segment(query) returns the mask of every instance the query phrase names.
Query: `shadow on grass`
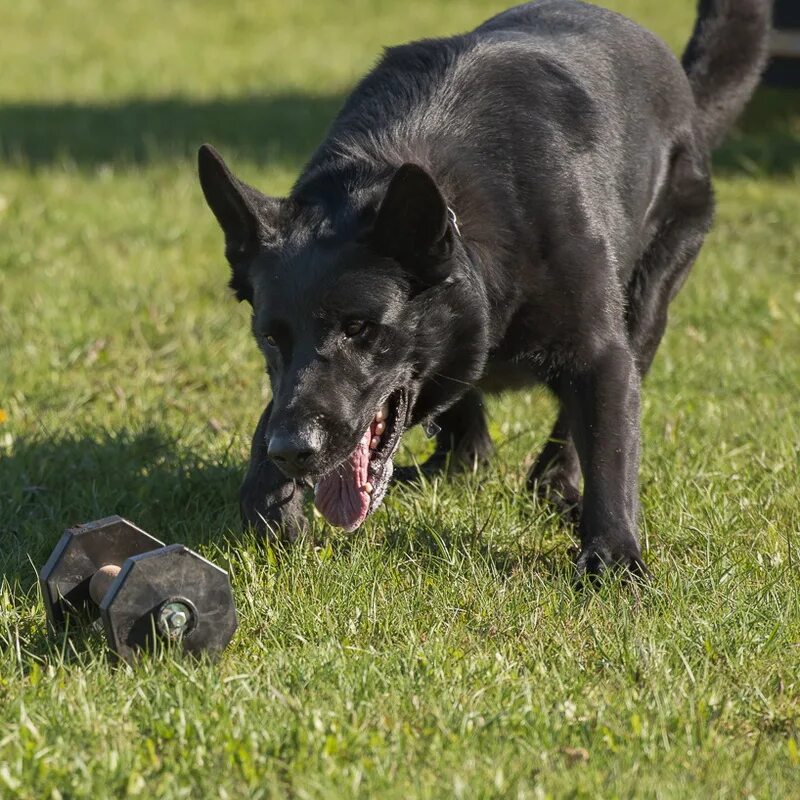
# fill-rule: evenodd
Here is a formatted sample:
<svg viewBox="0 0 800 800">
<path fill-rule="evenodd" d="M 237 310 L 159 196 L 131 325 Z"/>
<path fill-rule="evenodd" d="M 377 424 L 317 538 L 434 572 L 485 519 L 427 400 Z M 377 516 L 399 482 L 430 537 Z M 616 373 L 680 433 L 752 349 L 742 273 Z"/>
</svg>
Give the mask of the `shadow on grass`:
<svg viewBox="0 0 800 800">
<path fill-rule="evenodd" d="M 271 96 L 249 96 L 198 100 L 176 97 L 157 99 L 136 99 L 115 103 L 7 103 L 0 106 L 0 157 L 7 162 L 28 164 L 35 167 L 65 161 L 84 166 L 93 166 L 110 163 L 141 164 L 176 158 L 193 157 L 200 143 L 210 142 L 225 152 L 230 151 L 260 163 L 278 162 L 296 166 L 312 154 L 344 98 L 340 95 L 318 95 L 294 93 Z"/>
<path fill-rule="evenodd" d="M 523 504 L 522 520 L 515 514 L 497 519 L 492 513 L 475 522 L 474 527 L 456 529 L 443 525 L 418 520 L 410 525 L 400 525 L 390 512 L 381 539 L 381 548 L 411 559 L 422 558 L 430 569 L 438 563 L 447 570 L 447 565 L 461 561 L 477 561 L 483 563 L 500 578 L 514 578 L 520 575 L 538 575 L 550 580 L 566 578 L 571 581 L 574 544 L 574 527 L 552 508 L 537 501 L 522 490 L 515 497 Z M 462 482 L 462 477 L 440 478 L 434 479 Z M 513 526 L 513 534 L 503 530 L 506 524 Z"/>
<path fill-rule="evenodd" d="M 573 548 L 562 546 L 561 537 L 557 541 L 539 542 L 528 552 L 521 546 L 496 543 L 486 538 L 465 538 L 449 532 L 435 532 L 422 528 L 401 533 L 392 530 L 386 537 L 384 546 L 390 551 L 400 552 L 404 555 L 423 555 L 427 558 L 446 561 L 455 558 L 473 559 L 477 558 L 487 564 L 494 573 L 503 578 L 514 578 L 522 574 L 543 576 L 548 581 L 572 580 L 572 564 Z"/>
<path fill-rule="evenodd" d="M 129 100 L 118 103 L 8 103 L 0 106 L 0 157 L 7 162 L 43 166 L 64 161 L 90 167 L 105 164 L 143 164 L 193 156 L 199 144 L 207 140 L 227 153 L 262 163 L 279 163 L 295 170 L 312 154 L 344 99 L 344 95 L 289 93 L 270 96 L 257 95 L 199 100 L 177 97 Z M 715 168 L 719 174 L 748 173 L 775 175 L 791 172 L 800 164 L 800 90 L 761 89 L 751 103 L 739 127 L 715 155 Z"/>
<path fill-rule="evenodd" d="M 36 574 L 66 527 L 114 514 L 122 515 L 167 543 L 181 542 L 191 546 L 214 540 L 220 532 L 240 529 L 236 499 L 243 466 L 233 455 L 213 462 L 187 452 L 154 428 L 137 432 L 125 431 L 80 437 L 22 439 L 15 443 L 13 452 L 0 458 L 0 574 L 19 581 L 22 590 L 29 590 L 36 581 Z"/>
</svg>

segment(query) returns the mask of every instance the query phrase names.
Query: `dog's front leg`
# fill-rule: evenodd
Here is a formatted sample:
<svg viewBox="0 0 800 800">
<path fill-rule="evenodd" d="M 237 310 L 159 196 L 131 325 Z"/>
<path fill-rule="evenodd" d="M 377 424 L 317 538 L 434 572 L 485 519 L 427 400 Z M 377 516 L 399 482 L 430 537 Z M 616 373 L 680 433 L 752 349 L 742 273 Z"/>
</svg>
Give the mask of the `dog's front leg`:
<svg viewBox="0 0 800 800">
<path fill-rule="evenodd" d="M 303 513 L 303 485 L 287 478 L 267 456 L 266 430 L 272 406 L 271 402 L 262 414 L 253 436 L 249 466 L 240 490 L 240 509 L 244 525 L 253 527 L 257 532 L 273 541 L 278 540 L 293 542 L 306 530 L 308 523 Z"/>
<path fill-rule="evenodd" d="M 584 496 L 580 527 L 581 551 L 576 565 L 580 574 L 598 575 L 609 567 L 622 567 L 635 574 L 647 575 L 637 537 L 639 437 L 639 397 L 640 381 L 633 356 L 626 342 L 607 347 L 565 374 L 559 384 L 559 393 L 568 413 L 584 476 Z"/>
</svg>

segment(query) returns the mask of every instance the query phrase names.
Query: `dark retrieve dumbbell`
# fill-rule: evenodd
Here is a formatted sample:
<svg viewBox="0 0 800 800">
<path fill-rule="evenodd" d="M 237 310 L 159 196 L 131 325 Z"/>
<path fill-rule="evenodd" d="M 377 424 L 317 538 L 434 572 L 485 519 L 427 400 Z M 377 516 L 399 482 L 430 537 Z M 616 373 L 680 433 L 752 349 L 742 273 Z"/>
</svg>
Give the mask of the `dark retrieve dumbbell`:
<svg viewBox="0 0 800 800">
<path fill-rule="evenodd" d="M 40 584 L 49 624 L 53 630 L 61 630 L 70 614 L 85 614 L 101 617 L 110 649 L 127 662 L 131 662 L 137 651 L 152 647 L 155 637 L 179 643 L 186 652 L 219 652 L 227 646 L 237 628 L 237 618 L 228 573 L 181 544 L 167 546 L 122 517 L 112 516 L 66 529 L 40 574 Z"/>
</svg>

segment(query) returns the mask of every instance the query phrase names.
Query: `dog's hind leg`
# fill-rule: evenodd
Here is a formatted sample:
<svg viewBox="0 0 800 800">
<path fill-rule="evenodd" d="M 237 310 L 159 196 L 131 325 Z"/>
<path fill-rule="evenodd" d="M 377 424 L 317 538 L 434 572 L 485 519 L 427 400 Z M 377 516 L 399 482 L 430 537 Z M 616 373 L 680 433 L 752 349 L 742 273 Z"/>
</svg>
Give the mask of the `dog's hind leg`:
<svg viewBox="0 0 800 800">
<path fill-rule="evenodd" d="M 637 262 L 629 280 L 626 293 L 626 325 L 631 348 L 635 356 L 639 373 L 643 377 L 647 374 L 666 328 L 669 305 L 683 284 L 699 252 L 712 220 L 714 207 L 706 154 L 697 151 L 690 143 L 675 145 L 670 158 L 669 178 L 662 195 L 657 202 L 657 213 L 661 220 L 648 246 Z"/>
<path fill-rule="evenodd" d="M 475 471 L 478 467 L 487 462 L 493 451 L 493 444 L 489 433 L 485 415 L 483 396 L 477 389 L 471 389 L 455 404 L 436 418 L 436 423 L 440 429 L 436 435 L 436 447 L 434 452 L 421 466 L 399 467 L 395 469 L 395 478 L 402 481 L 416 480 L 421 474 L 427 477 L 431 477 L 446 470 L 451 473 L 467 471 Z"/>
<path fill-rule="evenodd" d="M 265 434 L 272 406 L 271 402 L 262 414 L 252 438 L 250 460 L 245 478 L 240 489 L 240 510 L 244 527 L 251 526 L 262 536 L 274 541 L 279 540 L 293 542 L 306 530 L 308 523 L 303 513 L 303 486 L 294 481 L 288 479 L 268 457 Z"/>
<path fill-rule="evenodd" d="M 547 442 L 529 471 L 527 478 L 527 487 L 539 497 L 551 503 L 555 508 L 568 522 L 577 525 L 580 519 L 581 509 L 581 498 L 580 487 L 581 471 L 579 458 L 570 431 L 568 417 L 562 406 Z"/>
<path fill-rule="evenodd" d="M 656 247 L 652 247 L 637 267 L 629 286 L 626 322 L 631 346 L 636 358 L 640 375 L 644 377 L 649 370 L 667 325 L 668 306 L 683 284 L 701 248 L 706 230 L 706 222 L 695 220 L 689 223 L 673 221 L 667 226 Z"/>
</svg>

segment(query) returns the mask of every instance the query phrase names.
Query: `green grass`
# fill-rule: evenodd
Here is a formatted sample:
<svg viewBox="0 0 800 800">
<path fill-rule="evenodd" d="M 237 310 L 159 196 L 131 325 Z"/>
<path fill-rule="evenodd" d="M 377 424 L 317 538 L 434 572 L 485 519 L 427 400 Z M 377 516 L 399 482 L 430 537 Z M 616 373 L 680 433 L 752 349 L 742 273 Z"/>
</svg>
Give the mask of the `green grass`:
<svg viewBox="0 0 800 800">
<path fill-rule="evenodd" d="M 789 797 L 800 787 L 800 268 L 800 96 L 764 91 L 717 158 L 719 219 L 690 280 L 673 307 L 671 325 L 644 392 L 641 535 L 656 583 L 635 592 L 610 582 L 594 594 L 577 595 L 570 585 L 570 533 L 523 492 L 523 462 L 532 458 L 548 433 L 554 407 L 543 393 L 510 394 L 490 402 L 498 460 L 478 478 L 394 490 L 384 509 L 354 536 L 336 534 L 315 519 L 316 547 L 266 552 L 238 531 L 236 494 L 252 431 L 267 392 L 258 354 L 247 333 L 247 311 L 228 296 L 221 238 L 195 181 L 194 150 L 205 139 L 217 144 L 242 176 L 273 192 L 285 191 L 349 88 L 388 43 L 465 29 L 503 6 L 496 0 L 354 0 L 349 3 L 209 2 L 0 1 L 3 35 L 0 77 L 0 410 L 0 662 L 0 798 L 207 797 Z M 131 668 L 109 664 L 97 633 L 48 638 L 35 575 L 65 526 L 117 512 L 170 542 L 184 541 L 231 570 L 241 621 L 237 637 L 218 663 L 195 663 L 163 651 Z M 681 47 L 692 25 L 691 1 L 619 0 L 613 4 Z M 425 440 L 413 434 L 405 458 L 424 452 Z"/>
</svg>

